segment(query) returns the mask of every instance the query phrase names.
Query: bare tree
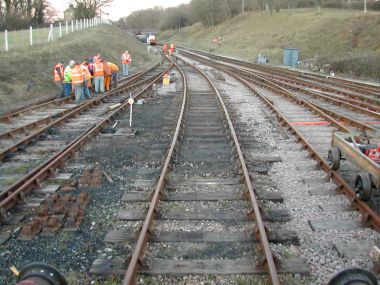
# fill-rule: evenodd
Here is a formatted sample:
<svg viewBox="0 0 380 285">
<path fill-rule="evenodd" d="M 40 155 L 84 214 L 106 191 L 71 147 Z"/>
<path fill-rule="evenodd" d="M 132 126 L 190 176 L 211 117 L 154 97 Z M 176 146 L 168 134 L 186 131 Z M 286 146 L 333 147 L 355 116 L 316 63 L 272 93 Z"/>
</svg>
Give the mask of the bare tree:
<svg viewBox="0 0 380 285">
<path fill-rule="evenodd" d="M 96 16 L 100 16 L 103 14 L 107 14 L 104 9 L 112 4 L 113 0 L 72 0 L 71 2 L 75 7 L 75 16 L 79 18 L 91 18 Z"/>
</svg>

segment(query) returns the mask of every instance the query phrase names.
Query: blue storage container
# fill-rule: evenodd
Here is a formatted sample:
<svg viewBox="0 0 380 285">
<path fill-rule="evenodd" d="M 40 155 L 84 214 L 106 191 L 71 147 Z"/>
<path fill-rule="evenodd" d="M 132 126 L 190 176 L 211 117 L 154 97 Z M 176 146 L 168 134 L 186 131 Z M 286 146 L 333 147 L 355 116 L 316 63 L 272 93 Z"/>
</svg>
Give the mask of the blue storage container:
<svg viewBox="0 0 380 285">
<path fill-rule="evenodd" d="M 284 65 L 289 66 L 290 66 L 294 67 L 298 65 L 298 60 L 299 52 L 298 48 L 285 48 L 284 51 Z"/>
</svg>

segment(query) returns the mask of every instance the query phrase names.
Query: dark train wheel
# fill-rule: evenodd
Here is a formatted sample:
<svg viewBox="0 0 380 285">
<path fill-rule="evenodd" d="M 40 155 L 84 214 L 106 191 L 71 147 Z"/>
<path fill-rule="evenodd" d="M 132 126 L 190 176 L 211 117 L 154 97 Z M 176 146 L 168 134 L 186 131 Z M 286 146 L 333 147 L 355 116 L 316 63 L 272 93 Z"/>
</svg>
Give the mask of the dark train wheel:
<svg viewBox="0 0 380 285">
<path fill-rule="evenodd" d="M 345 269 L 336 273 L 328 283 L 327 285 L 376 285 L 378 284 L 375 276 L 371 273 L 365 270 L 358 268 L 348 268 L 350 269 Z"/>
<path fill-rule="evenodd" d="M 356 195 L 359 199 L 363 201 L 367 201 L 370 199 L 372 191 L 372 181 L 369 173 L 361 173 L 356 176 L 355 183 L 355 191 Z"/>
<path fill-rule="evenodd" d="M 340 162 L 341 156 L 340 151 L 338 147 L 331 147 L 333 148 L 329 149 L 328 156 L 328 160 L 330 168 L 330 169 L 334 170 L 338 170 L 340 166 Z"/>
<path fill-rule="evenodd" d="M 35 262 L 30 264 L 29 264 L 22 268 L 18 276 L 18 281 L 29 280 L 33 281 L 37 284 L 42 285 L 68 285 L 68 283 L 63 275 L 54 267 L 48 264 L 44 263 Z"/>
</svg>

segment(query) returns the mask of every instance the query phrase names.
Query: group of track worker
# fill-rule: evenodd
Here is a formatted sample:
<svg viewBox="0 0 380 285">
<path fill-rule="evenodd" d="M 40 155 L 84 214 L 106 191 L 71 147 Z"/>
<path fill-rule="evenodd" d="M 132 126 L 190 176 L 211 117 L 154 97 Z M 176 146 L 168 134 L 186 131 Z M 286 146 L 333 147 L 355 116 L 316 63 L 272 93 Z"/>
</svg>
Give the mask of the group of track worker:
<svg viewBox="0 0 380 285">
<path fill-rule="evenodd" d="M 170 55 L 174 54 L 175 50 L 175 46 L 172 42 L 170 45 L 170 46 L 166 43 L 164 43 L 162 47 L 162 50 L 164 54 L 168 54 Z"/>
<path fill-rule="evenodd" d="M 54 80 L 59 90 L 57 96 L 58 98 L 69 97 L 73 92 L 75 95 L 75 102 L 79 102 L 92 97 L 92 93 L 96 96 L 97 94 L 107 92 L 113 88 L 118 86 L 119 68 L 116 64 L 109 62 L 98 53 L 96 56 L 87 59 L 80 64 L 72 60 L 69 63 L 64 69 L 63 63 L 58 63 L 54 68 Z M 128 70 L 132 59 L 127 51 L 122 54 L 121 58 L 123 66 L 123 71 Z M 129 74 L 124 72 L 123 72 L 123 77 Z M 128 57 L 128 61 L 124 60 Z M 129 67 L 125 67 L 126 63 Z"/>
</svg>

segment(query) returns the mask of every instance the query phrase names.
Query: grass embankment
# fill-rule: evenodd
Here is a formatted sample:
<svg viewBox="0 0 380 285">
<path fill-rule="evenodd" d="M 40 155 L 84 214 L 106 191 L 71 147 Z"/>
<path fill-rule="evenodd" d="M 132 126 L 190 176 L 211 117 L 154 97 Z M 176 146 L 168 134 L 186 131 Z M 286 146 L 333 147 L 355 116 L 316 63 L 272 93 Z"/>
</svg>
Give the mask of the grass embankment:
<svg viewBox="0 0 380 285">
<path fill-rule="evenodd" d="M 173 42 L 177 44 L 205 50 L 212 50 L 216 53 L 255 61 L 259 54 L 270 56 L 272 64 L 282 64 L 283 48 L 288 47 L 295 47 L 300 49 L 300 60 L 313 62 L 320 66 L 330 63 L 335 71 L 363 78 L 379 79 L 380 73 L 380 18 L 380 12 L 369 12 L 365 15 L 362 11 L 325 9 L 318 15 L 315 9 L 301 9 L 290 12 L 284 11 L 278 13 L 274 12 L 271 16 L 254 12 L 245 13 L 214 27 L 204 27 L 199 23 L 181 30 L 160 32 L 159 41 Z M 222 46 L 212 45 L 211 38 L 222 35 Z"/>
<path fill-rule="evenodd" d="M 85 59 L 100 52 L 104 58 L 121 66 L 121 56 L 122 52 L 128 49 L 132 56 L 132 73 L 146 69 L 161 61 L 159 56 L 147 53 L 145 45 L 137 41 L 115 26 L 107 25 L 102 25 L 76 32 L 52 43 L 11 51 L 7 53 L 0 53 L 1 70 L 0 75 L 0 114 L 21 106 L 53 96 L 58 92 L 53 80 L 53 70 L 56 63 L 61 62 L 66 66 L 71 59 L 81 62 Z M 31 92 L 27 92 L 28 85 Z"/>
</svg>

